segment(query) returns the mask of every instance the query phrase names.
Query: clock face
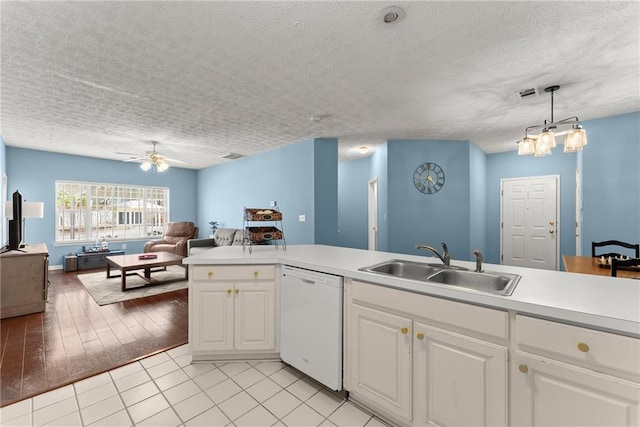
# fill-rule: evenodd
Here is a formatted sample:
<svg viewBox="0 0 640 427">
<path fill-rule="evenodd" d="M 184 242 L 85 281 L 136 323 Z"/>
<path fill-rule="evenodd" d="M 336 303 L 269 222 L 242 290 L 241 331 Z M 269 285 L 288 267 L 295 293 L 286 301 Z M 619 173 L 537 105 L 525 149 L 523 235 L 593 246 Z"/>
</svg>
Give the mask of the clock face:
<svg viewBox="0 0 640 427">
<path fill-rule="evenodd" d="M 433 194 L 439 191 L 444 186 L 445 180 L 445 175 L 443 169 L 435 163 L 427 162 L 418 166 L 414 172 L 413 179 L 415 187 L 421 192 L 427 194 Z"/>
</svg>

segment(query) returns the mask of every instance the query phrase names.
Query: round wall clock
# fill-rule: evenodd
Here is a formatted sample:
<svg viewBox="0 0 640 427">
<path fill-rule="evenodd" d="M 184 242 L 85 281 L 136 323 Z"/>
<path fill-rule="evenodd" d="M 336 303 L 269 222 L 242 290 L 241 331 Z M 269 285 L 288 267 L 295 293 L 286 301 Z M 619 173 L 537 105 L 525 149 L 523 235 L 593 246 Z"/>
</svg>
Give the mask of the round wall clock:
<svg viewBox="0 0 640 427">
<path fill-rule="evenodd" d="M 445 175 L 443 169 L 435 163 L 427 162 L 418 166 L 414 172 L 413 177 L 414 184 L 416 188 L 419 191 L 426 194 L 433 194 L 439 191 L 444 186 L 445 180 Z"/>
</svg>

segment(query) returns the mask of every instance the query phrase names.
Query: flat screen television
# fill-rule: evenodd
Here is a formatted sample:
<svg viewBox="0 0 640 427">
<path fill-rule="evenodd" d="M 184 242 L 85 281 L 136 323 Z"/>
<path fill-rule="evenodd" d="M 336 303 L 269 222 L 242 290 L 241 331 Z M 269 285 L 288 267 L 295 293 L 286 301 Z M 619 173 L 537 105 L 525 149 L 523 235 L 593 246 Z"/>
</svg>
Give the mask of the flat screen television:
<svg viewBox="0 0 640 427">
<path fill-rule="evenodd" d="M 18 250 L 22 242 L 22 200 L 23 202 L 22 196 L 18 190 L 13 193 L 12 206 L 12 212 L 13 218 L 9 222 L 9 226 L 8 230 L 9 240 L 7 250 Z"/>
</svg>

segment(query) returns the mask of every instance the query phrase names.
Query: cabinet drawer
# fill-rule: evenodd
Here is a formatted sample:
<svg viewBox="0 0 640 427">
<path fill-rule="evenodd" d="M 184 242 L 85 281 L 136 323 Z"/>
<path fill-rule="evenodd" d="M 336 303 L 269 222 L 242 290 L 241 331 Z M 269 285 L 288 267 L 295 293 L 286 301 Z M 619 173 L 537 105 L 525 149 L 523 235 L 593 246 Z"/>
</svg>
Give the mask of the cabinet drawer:
<svg viewBox="0 0 640 427">
<path fill-rule="evenodd" d="M 516 341 L 519 348 L 527 347 L 532 352 L 536 350 L 553 353 L 570 359 L 582 361 L 630 373 L 636 376 L 640 376 L 640 340 L 623 336 L 555 322 L 517 315 L 516 320 Z"/>
<path fill-rule="evenodd" d="M 226 265 L 213 265 L 205 266 L 197 265 L 191 267 L 190 276 L 197 281 L 227 281 L 250 280 L 275 280 L 275 265 L 236 265 L 232 266 Z"/>
<path fill-rule="evenodd" d="M 424 319 L 464 329 L 505 341 L 508 339 L 508 312 L 444 299 L 360 282 L 353 280 L 352 285 L 352 298 L 356 303 L 360 302 L 382 307 L 386 307 Z"/>
</svg>

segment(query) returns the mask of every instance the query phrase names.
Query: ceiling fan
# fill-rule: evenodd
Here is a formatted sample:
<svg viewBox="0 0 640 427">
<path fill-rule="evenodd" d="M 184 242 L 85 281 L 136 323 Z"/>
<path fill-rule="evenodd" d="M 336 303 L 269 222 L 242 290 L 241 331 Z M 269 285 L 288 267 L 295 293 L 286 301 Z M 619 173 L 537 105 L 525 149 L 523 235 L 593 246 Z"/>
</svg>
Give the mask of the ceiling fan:
<svg viewBox="0 0 640 427">
<path fill-rule="evenodd" d="M 154 165 L 158 172 L 163 172 L 169 168 L 169 162 L 174 163 L 185 164 L 189 163 L 180 160 L 169 158 L 160 153 L 156 149 L 157 141 L 151 141 L 152 147 L 152 151 L 146 151 L 145 155 L 141 157 L 135 157 L 128 159 L 122 161 L 127 162 L 141 162 L 140 167 L 142 170 L 146 171 L 150 170 Z"/>
</svg>

